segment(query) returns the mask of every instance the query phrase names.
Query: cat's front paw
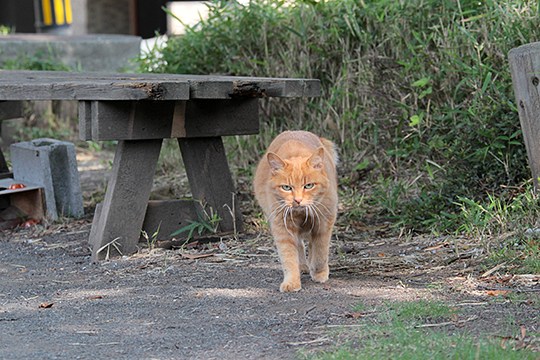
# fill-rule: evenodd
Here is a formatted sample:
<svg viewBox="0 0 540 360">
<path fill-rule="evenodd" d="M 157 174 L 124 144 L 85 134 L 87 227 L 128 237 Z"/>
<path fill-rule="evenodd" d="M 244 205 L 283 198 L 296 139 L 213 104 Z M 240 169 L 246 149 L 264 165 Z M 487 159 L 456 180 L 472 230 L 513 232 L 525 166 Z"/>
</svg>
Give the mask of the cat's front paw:
<svg viewBox="0 0 540 360">
<path fill-rule="evenodd" d="M 281 285 L 280 286 L 280 291 L 283 292 L 295 292 L 301 290 L 301 282 L 299 281 L 283 281 Z"/>
<path fill-rule="evenodd" d="M 313 281 L 320 283 L 325 283 L 329 278 L 329 269 L 327 266 L 325 269 L 318 271 L 311 271 L 310 274 Z"/>
</svg>

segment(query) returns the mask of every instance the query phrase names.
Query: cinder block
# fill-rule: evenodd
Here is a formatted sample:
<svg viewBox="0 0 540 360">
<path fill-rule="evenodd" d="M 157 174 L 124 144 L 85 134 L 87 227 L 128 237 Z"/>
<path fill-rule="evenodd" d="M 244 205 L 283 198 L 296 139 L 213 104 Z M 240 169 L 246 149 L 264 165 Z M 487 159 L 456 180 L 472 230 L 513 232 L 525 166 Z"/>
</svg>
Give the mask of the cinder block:
<svg viewBox="0 0 540 360">
<path fill-rule="evenodd" d="M 47 215 L 50 219 L 55 220 L 60 216 L 82 217 L 84 213 L 81 190 L 75 152 L 74 144 L 47 138 L 42 138 L 10 145 L 12 167 L 15 180 L 26 181 L 42 186 L 44 190 Z"/>
<path fill-rule="evenodd" d="M 139 56 L 140 50 L 141 38 L 137 36 L 109 34 L 92 34 L 71 36 L 47 34 L 16 34 L 0 35 L 0 65 L 7 60 L 17 61 L 21 58 L 45 56 L 47 60 L 54 61 L 66 65 L 72 69 L 94 72 L 108 72 L 131 71 L 136 70 L 133 60 Z"/>
</svg>

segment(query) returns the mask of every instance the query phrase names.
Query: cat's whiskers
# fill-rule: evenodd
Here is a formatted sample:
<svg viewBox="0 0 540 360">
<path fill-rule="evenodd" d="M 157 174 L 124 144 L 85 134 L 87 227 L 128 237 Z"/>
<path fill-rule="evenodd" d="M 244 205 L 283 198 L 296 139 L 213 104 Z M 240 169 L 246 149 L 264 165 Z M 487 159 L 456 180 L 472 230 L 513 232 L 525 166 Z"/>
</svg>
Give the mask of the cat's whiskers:
<svg viewBox="0 0 540 360">
<path fill-rule="evenodd" d="M 291 214 L 291 220 L 292 218 L 292 213 L 291 208 L 292 207 L 288 206 L 285 209 L 284 213 L 283 211 L 283 217 L 284 225 L 286 230 L 293 238 L 295 237 L 293 233 L 290 231 L 287 225 L 287 216 L 290 212 Z"/>
<path fill-rule="evenodd" d="M 318 214 L 325 220 L 328 221 L 330 220 L 329 215 L 328 213 L 321 211 L 321 208 L 320 210 L 319 205 L 322 205 L 326 210 L 326 206 L 323 204 L 315 204 L 314 202 L 313 207 L 317 210 Z"/>
<path fill-rule="evenodd" d="M 309 212 L 312 218 L 312 222 L 310 232 L 312 232 L 315 225 L 315 216 L 311 214 L 315 213 L 313 209 L 311 205 L 312 204 L 308 205 Z"/>
<path fill-rule="evenodd" d="M 288 206 L 284 200 L 279 200 L 275 202 L 279 205 L 275 207 L 269 215 L 269 217 L 272 221 L 274 219 L 276 215 L 282 211 Z"/>
<path fill-rule="evenodd" d="M 327 214 L 331 214 L 332 213 L 325 204 L 321 202 L 316 200 L 312 200 L 314 204 L 322 206 L 326 211 Z"/>
</svg>

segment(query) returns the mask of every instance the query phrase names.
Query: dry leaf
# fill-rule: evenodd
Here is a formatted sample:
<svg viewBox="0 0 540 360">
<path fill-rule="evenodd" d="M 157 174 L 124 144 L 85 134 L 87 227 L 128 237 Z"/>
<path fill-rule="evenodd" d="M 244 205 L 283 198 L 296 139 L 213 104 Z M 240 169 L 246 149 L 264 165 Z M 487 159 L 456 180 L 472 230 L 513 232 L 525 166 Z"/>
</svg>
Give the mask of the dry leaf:
<svg viewBox="0 0 540 360">
<path fill-rule="evenodd" d="M 353 313 L 349 313 L 345 314 L 345 317 L 350 318 L 357 319 L 365 315 L 363 312 L 351 312 Z"/>
<path fill-rule="evenodd" d="M 51 308 L 54 304 L 55 303 L 43 302 L 45 303 L 41 303 L 39 306 L 39 308 L 43 308 L 43 309 L 47 308 Z"/>
<path fill-rule="evenodd" d="M 485 293 L 489 296 L 500 296 L 505 295 L 511 292 L 508 290 L 489 290 Z"/>
<path fill-rule="evenodd" d="M 526 335 L 526 327 L 523 325 L 521 325 L 520 328 L 520 340 L 523 341 L 525 339 Z"/>
<path fill-rule="evenodd" d="M 92 300 L 103 299 L 103 296 L 99 295 L 93 295 L 95 296 L 90 296 L 89 295 L 88 300 Z"/>
<path fill-rule="evenodd" d="M 378 257 L 385 257 L 385 254 L 383 253 L 378 253 L 378 255 L 377 253 Z"/>
<path fill-rule="evenodd" d="M 445 242 L 443 243 L 442 243 L 438 245 L 430 247 L 424 249 L 423 251 L 430 251 L 437 250 L 441 248 L 449 246 L 447 245 L 449 244 Z"/>
</svg>

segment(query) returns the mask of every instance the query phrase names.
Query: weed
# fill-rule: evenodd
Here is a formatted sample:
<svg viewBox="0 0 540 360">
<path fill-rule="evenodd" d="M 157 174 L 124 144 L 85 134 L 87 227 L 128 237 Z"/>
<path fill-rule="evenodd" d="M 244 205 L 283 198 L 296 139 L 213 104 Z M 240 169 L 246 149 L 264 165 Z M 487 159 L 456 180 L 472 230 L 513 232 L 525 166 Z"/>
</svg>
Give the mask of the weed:
<svg viewBox="0 0 540 360">
<path fill-rule="evenodd" d="M 0 35 L 6 35 L 11 33 L 14 32 L 12 28 L 8 26 L 2 25 L 0 25 Z"/>
<path fill-rule="evenodd" d="M 207 212 L 206 207 L 201 203 L 202 214 L 198 211 L 198 220 L 193 220 L 189 221 L 189 224 L 177 230 L 169 235 L 173 237 L 187 232 L 185 244 L 192 240 L 195 233 L 200 236 L 205 232 L 212 234 L 216 233 L 221 219 L 217 213 L 210 207 Z"/>
<path fill-rule="evenodd" d="M 160 222 L 156 230 L 149 236 L 147 232 L 145 230 L 141 230 L 141 234 L 146 240 L 148 249 L 153 250 L 157 241 L 157 237 L 158 237 L 161 225 L 161 222 Z"/>
</svg>

